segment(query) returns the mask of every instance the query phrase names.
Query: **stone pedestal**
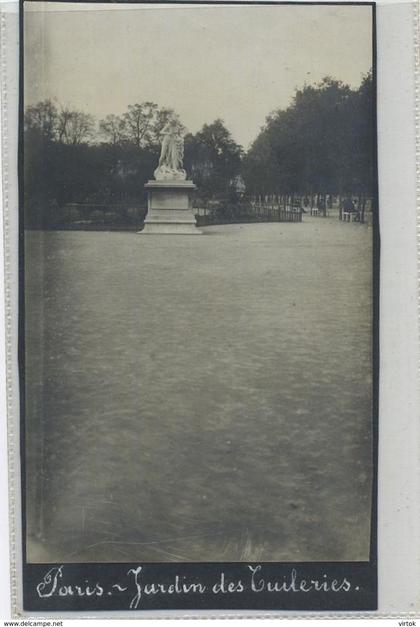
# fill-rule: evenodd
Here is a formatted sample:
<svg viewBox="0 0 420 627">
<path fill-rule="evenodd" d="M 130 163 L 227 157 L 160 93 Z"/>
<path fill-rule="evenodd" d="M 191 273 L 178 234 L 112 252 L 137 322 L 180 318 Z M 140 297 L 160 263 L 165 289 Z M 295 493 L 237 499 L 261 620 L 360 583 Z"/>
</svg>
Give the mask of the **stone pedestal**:
<svg viewBox="0 0 420 627">
<path fill-rule="evenodd" d="M 148 192 L 148 212 L 146 217 L 142 234 L 201 234 L 201 231 L 197 228 L 192 206 L 192 191 L 196 188 L 192 181 L 182 180 L 178 181 L 174 180 L 162 180 L 160 181 L 149 181 L 145 186 Z"/>
</svg>

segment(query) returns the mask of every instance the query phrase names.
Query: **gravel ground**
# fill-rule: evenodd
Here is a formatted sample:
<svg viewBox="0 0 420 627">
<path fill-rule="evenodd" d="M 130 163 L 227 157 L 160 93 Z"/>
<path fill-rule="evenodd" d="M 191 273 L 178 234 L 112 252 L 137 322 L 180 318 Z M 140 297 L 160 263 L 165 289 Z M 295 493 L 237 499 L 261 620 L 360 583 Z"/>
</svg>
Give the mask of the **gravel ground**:
<svg viewBox="0 0 420 627">
<path fill-rule="evenodd" d="M 371 478 L 371 229 L 361 225 L 305 216 L 303 224 L 259 224 L 207 227 L 203 236 L 141 236 L 133 233 L 33 232 L 26 233 L 26 360 L 28 499 L 28 554 L 30 561 L 332 561 L 369 559 Z"/>
</svg>

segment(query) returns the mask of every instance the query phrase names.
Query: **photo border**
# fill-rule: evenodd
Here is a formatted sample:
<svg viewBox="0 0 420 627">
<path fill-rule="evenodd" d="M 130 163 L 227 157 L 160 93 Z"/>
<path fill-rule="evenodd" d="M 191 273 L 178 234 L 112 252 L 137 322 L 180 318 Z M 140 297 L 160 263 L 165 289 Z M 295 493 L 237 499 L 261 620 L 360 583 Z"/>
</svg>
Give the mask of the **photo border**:
<svg viewBox="0 0 420 627">
<path fill-rule="evenodd" d="M 372 321 L 372 427 L 373 465 L 369 562 L 256 562 L 120 563 L 113 562 L 96 563 L 33 564 L 26 561 L 26 469 L 25 446 L 25 368 L 24 237 L 23 166 L 24 154 L 23 131 L 24 98 L 23 89 L 24 67 L 24 3 L 43 3 L 43 0 L 19 0 L 19 131 L 18 154 L 19 208 L 19 285 L 18 346 L 20 419 L 23 597 L 23 610 L 30 612 L 84 611 L 164 610 L 283 610 L 328 612 L 368 611 L 377 609 L 378 507 L 378 451 L 379 351 L 380 248 L 378 168 L 376 2 L 277 1 L 271 0 L 264 2 L 240 0 L 234 3 L 223 0 L 217 6 L 299 5 L 370 6 L 372 10 L 372 56 L 373 100 L 372 121 L 374 132 L 374 201 L 377 210 L 373 212 L 372 235 L 372 294 L 373 298 Z M 76 586 L 86 579 L 94 587 L 98 581 L 108 592 L 113 585 L 126 581 L 128 571 L 143 567 L 144 580 L 170 584 L 177 574 L 191 581 L 199 580 L 211 590 L 200 596 L 181 595 L 177 597 L 168 595 L 144 596 L 137 608 L 129 608 L 136 593 L 132 575 L 128 589 L 114 594 L 74 596 L 40 596 L 36 589 L 45 582 L 45 578 L 57 575 L 57 583 L 61 586 Z M 261 565 L 266 580 L 291 581 L 296 573 L 295 581 L 327 578 L 331 580 L 351 579 L 352 590 L 345 592 L 296 592 L 292 589 L 284 594 L 260 592 L 215 594 L 211 592 L 212 585 L 219 582 L 222 571 L 229 582 L 249 578 L 248 564 L 254 567 Z M 161 2 L 129 0 L 72 0 L 76 4 L 94 4 L 203 5 L 216 6 L 211 0 L 197 2 L 193 0 L 165 0 Z M 61 3 L 66 4 L 70 0 L 47 0 Z"/>
</svg>

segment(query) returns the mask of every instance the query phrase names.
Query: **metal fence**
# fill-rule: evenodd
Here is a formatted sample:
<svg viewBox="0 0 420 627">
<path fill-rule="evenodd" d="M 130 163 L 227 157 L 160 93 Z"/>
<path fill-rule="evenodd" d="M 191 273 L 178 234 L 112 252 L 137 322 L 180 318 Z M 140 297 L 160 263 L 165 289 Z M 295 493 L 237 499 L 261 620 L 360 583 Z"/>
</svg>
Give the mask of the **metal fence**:
<svg viewBox="0 0 420 627">
<path fill-rule="evenodd" d="M 211 202 L 206 205 L 202 205 L 193 209 L 199 226 L 236 223 L 277 222 L 302 222 L 302 211 L 300 207 L 282 203 L 279 198 L 269 197 L 262 197 L 256 198 L 255 197 L 248 199 L 242 199 L 242 201 L 236 204 L 232 204 L 220 202 Z"/>
</svg>

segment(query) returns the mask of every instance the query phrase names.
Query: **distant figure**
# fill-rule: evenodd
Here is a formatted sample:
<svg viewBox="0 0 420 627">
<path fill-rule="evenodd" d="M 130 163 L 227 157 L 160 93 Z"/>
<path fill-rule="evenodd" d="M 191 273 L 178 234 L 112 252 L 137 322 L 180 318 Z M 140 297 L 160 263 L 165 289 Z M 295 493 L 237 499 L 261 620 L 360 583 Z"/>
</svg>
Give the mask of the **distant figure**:
<svg viewBox="0 0 420 627">
<path fill-rule="evenodd" d="M 324 214 L 324 217 L 326 214 L 326 206 L 325 199 L 324 197 L 320 197 L 318 203 L 318 210 Z"/>
<path fill-rule="evenodd" d="M 354 202 L 351 198 L 347 197 L 346 197 L 343 202 L 343 211 L 346 212 L 352 213 L 356 211 L 355 204 L 354 206 Z"/>
<path fill-rule="evenodd" d="M 346 197 L 343 202 L 343 207 L 342 205 L 343 211 L 344 213 L 353 214 L 355 214 L 355 219 L 356 221 L 360 220 L 360 214 L 357 208 L 356 207 L 355 202 L 352 198 L 348 197 Z"/>
</svg>

